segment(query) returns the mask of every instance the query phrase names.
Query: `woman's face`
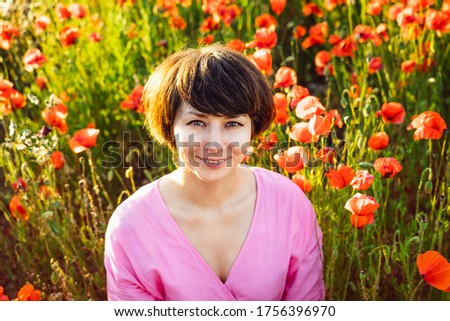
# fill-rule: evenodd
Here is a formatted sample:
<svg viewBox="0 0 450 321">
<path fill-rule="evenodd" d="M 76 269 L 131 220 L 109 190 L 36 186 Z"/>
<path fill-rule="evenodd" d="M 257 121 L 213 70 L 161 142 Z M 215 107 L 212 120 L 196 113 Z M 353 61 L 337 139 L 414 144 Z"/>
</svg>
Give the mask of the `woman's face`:
<svg viewBox="0 0 450 321">
<path fill-rule="evenodd" d="M 246 149 L 250 144 L 252 129 L 252 122 L 249 116 L 245 114 L 234 118 L 220 117 L 201 113 L 187 103 L 183 101 L 177 111 L 175 116 L 174 125 L 174 133 L 180 166 L 188 169 L 203 181 L 208 182 L 218 181 L 226 177 L 233 172 L 243 159 L 245 155 Z"/>
</svg>

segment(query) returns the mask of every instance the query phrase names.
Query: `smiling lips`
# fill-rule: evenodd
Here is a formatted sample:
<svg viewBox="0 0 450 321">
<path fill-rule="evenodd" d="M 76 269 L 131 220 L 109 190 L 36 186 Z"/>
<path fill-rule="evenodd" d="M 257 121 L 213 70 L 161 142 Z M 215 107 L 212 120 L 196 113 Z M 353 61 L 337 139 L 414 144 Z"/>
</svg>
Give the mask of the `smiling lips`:
<svg viewBox="0 0 450 321">
<path fill-rule="evenodd" d="M 199 156 L 199 158 L 203 163 L 209 167 L 217 167 L 223 164 L 228 158 L 227 159 L 221 158 L 200 158 Z"/>
</svg>

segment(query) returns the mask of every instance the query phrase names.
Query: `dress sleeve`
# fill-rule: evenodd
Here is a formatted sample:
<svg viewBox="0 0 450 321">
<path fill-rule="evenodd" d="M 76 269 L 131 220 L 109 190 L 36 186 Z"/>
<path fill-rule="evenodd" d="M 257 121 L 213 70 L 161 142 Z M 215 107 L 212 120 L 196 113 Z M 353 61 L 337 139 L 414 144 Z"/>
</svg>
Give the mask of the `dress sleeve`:
<svg viewBox="0 0 450 321">
<path fill-rule="evenodd" d="M 104 261 L 107 277 L 107 295 L 109 301 L 153 301 L 160 300 L 146 290 L 139 280 L 134 270 L 124 245 L 131 240 L 126 240 L 126 236 L 121 236 L 121 234 L 126 235 L 120 227 L 114 226 L 111 221 L 105 236 L 105 246 Z"/>
<path fill-rule="evenodd" d="M 285 288 L 282 299 L 288 301 L 309 301 L 324 300 L 325 290 L 322 273 L 323 256 L 322 253 L 322 234 L 315 215 L 314 209 L 308 200 L 306 200 L 308 206 L 302 206 L 302 213 L 297 230 L 294 235 L 292 249 L 286 281 Z"/>
</svg>

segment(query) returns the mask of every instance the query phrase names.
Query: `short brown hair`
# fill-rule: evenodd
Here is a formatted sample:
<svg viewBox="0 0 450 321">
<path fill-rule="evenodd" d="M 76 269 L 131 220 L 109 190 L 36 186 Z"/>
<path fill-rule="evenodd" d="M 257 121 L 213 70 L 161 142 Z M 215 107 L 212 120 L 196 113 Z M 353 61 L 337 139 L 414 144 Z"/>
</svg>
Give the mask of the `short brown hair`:
<svg viewBox="0 0 450 321">
<path fill-rule="evenodd" d="M 248 114 L 252 121 L 252 138 L 260 134 L 269 127 L 275 116 L 275 109 L 273 101 L 273 92 L 266 79 L 259 69 L 242 54 L 225 46 L 216 44 L 196 49 L 185 49 L 170 56 L 160 65 L 153 72 L 146 84 L 143 93 L 143 104 L 146 115 L 146 126 L 154 138 L 161 143 L 167 143 L 171 149 L 175 149 L 173 129 L 175 114 L 182 101 L 185 101 L 200 112 L 217 116 L 235 117 L 242 114 Z"/>
</svg>

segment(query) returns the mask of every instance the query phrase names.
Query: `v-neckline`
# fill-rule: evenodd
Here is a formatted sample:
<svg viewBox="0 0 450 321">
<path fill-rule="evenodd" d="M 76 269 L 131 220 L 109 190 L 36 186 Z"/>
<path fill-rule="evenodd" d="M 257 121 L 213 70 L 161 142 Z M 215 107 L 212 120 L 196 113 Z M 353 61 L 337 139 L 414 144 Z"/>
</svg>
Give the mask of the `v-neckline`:
<svg viewBox="0 0 450 321">
<path fill-rule="evenodd" d="M 189 239 L 182 229 L 175 220 L 168 208 L 167 204 L 166 204 L 159 188 L 159 184 L 161 180 L 161 178 L 157 180 L 156 184 L 157 186 L 157 195 L 166 216 L 169 220 L 171 224 L 174 228 L 177 234 L 179 234 L 181 238 L 186 245 L 210 274 L 223 286 L 226 286 L 228 284 L 233 272 L 236 268 L 236 266 L 240 259 L 251 236 L 257 217 L 260 200 L 260 184 L 256 169 L 255 171 L 251 166 L 244 166 L 250 169 L 253 175 L 255 180 L 256 190 L 256 198 L 251 222 L 247 232 L 246 236 L 234 261 L 231 266 L 225 281 L 222 281 L 205 259 L 200 253 Z"/>
</svg>

